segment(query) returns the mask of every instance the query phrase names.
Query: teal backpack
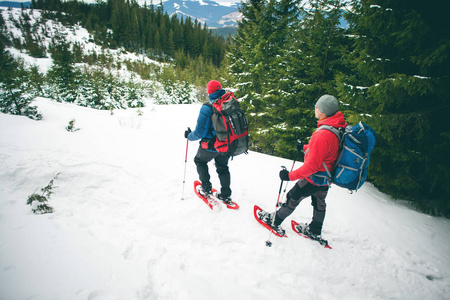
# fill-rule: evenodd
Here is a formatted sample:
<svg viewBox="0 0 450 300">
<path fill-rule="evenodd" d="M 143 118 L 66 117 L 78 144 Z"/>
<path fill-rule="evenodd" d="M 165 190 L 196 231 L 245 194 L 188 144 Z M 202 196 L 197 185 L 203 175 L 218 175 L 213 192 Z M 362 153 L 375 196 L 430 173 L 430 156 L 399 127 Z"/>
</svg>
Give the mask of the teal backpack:
<svg viewBox="0 0 450 300">
<path fill-rule="evenodd" d="M 310 177 L 317 185 L 329 185 L 333 183 L 341 187 L 346 188 L 352 192 L 358 190 L 364 183 L 367 177 L 370 159 L 370 155 L 374 148 L 377 136 L 374 130 L 366 124 L 361 122 L 353 126 L 349 125 L 344 129 L 340 129 L 327 125 L 320 126 L 317 130 L 325 129 L 331 131 L 338 137 L 340 144 L 340 153 L 331 173 L 323 162 L 326 172 L 319 172 L 314 174 Z"/>
</svg>

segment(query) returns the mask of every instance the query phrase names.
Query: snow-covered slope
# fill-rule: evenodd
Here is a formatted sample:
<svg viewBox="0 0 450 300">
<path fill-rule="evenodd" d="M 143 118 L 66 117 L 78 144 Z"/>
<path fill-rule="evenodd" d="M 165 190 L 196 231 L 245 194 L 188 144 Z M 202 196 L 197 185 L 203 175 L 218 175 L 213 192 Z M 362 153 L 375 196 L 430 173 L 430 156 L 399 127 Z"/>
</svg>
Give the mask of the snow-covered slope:
<svg viewBox="0 0 450 300">
<path fill-rule="evenodd" d="M 327 199 L 328 209 L 323 235 L 332 244 L 333 250 L 324 249 L 318 244 L 296 236 L 288 226 L 291 219 L 308 222 L 312 214 L 311 202 L 307 198 L 284 223 L 289 238 L 271 238 L 273 247 L 264 246 L 269 233 L 253 219 L 252 210 L 255 203 L 268 210 L 274 209 L 280 183 L 278 173 L 281 165 L 291 167 L 292 161 L 252 152 L 236 157 L 231 163 L 233 198 L 242 207 L 236 211 L 224 209 L 215 214 L 193 194 L 192 183 L 197 177 L 193 160 L 198 143 L 189 142 L 184 201 L 182 197 L 186 142 L 182 135 L 187 126 L 194 126 L 200 106 L 196 104 L 167 106 L 147 105 L 141 118 L 135 110 L 117 111 L 113 114 L 51 101 L 40 98 L 34 103 L 44 115 L 44 121 L 35 121 L 22 117 L 0 114 L 0 299 L 259 299 L 447 299 L 450 292 L 450 224 L 448 220 L 424 215 L 393 201 L 367 183 L 361 190 L 351 195 L 336 186 L 332 188 Z M 53 214 L 34 215 L 26 204 L 28 196 L 47 185 L 57 172 L 61 173 L 55 181 L 57 188 L 50 201 L 55 210 Z M 69 132 L 64 129 L 72 118 L 80 131 Z M 211 164 L 214 186 L 219 184 Z"/>
<path fill-rule="evenodd" d="M 39 37 L 39 45 L 48 51 L 55 36 L 59 35 L 63 36 L 66 42 L 70 44 L 79 44 L 82 50 L 84 55 L 95 53 L 98 55 L 103 54 L 110 57 L 115 63 L 122 63 L 126 61 L 141 61 L 146 64 L 152 64 L 156 66 L 163 66 L 163 64 L 151 59 L 144 55 L 127 52 L 122 49 L 104 49 L 99 45 L 94 43 L 92 36 L 85 28 L 78 24 L 73 26 L 67 26 L 53 20 L 46 19 L 41 10 L 29 10 L 23 11 L 17 8 L 9 9 L 0 7 L 0 13 L 5 21 L 5 25 L 6 33 L 10 40 L 17 40 L 24 45 L 26 37 L 18 25 L 21 21 L 21 16 L 27 13 L 29 26 L 37 28 L 36 36 Z M 51 55 L 47 54 L 49 58 L 35 58 L 26 54 L 26 51 L 8 47 L 8 51 L 16 57 L 20 57 L 28 65 L 33 65 L 38 67 L 41 72 L 46 73 L 52 64 Z M 129 73 L 125 76 L 130 77 Z"/>
</svg>

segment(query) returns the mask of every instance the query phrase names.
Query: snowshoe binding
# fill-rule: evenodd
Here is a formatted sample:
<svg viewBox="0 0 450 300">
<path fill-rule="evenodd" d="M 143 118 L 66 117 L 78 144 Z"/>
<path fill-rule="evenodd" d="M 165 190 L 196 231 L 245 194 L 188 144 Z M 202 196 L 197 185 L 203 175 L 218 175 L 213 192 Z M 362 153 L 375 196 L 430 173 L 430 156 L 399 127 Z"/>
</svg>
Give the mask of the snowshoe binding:
<svg viewBox="0 0 450 300">
<path fill-rule="evenodd" d="M 221 207 L 220 202 L 224 203 L 228 209 L 238 209 L 239 207 L 240 206 L 236 203 L 232 201 L 230 197 L 222 197 L 218 194 L 216 189 L 204 189 L 200 181 L 195 181 L 194 184 L 194 190 L 198 197 L 204 201 L 212 210 L 219 210 Z"/>
<path fill-rule="evenodd" d="M 199 194 L 204 197 L 207 198 L 212 196 L 213 194 L 212 190 L 213 189 L 209 188 L 210 189 L 204 188 L 201 184 L 198 189 Z"/>
<path fill-rule="evenodd" d="M 221 195 L 223 194 L 217 193 L 215 195 L 216 198 L 224 203 L 228 209 L 238 209 L 239 207 L 240 206 L 236 203 L 232 201 L 231 197 L 225 197 Z"/>
<path fill-rule="evenodd" d="M 320 244 L 326 248 L 333 249 L 329 245 L 327 240 L 322 239 L 321 235 L 318 235 L 311 232 L 309 228 L 309 225 L 306 223 L 299 224 L 299 223 L 292 220 L 291 223 L 292 229 L 298 234 L 303 237 L 319 242 Z"/>
<path fill-rule="evenodd" d="M 214 198 L 216 197 L 213 197 L 214 192 L 217 190 L 213 189 L 209 190 L 211 191 L 205 190 L 203 188 L 201 182 L 195 180 L 194 185 L 194 190 L 197 196 L 207 204 L 211 210 L 216 211 L 220 210 L 221 207 L 219 201 Z"/>
<path fill-rule="evenodd" d="M 285 233 L 285 230 L 280 227 L 282 226 L 272 226 L 272 222 L 274 215 L 274 213 L 269 213 L 261 209 L 259 206 L 255 205 L 254 208 L 254 216 L 257 221 L 263 226 L 279 237 L 287 237 Z"/>
<path fill-rule="evenodd" d="M 216 194 L 217 199 L 221 200 L 223 202 L 227 205 L 231 205 L 233 203 L 230 197 L 224 196 L 222 194 L 218 193 L 219 194 Z"/>
</svg>

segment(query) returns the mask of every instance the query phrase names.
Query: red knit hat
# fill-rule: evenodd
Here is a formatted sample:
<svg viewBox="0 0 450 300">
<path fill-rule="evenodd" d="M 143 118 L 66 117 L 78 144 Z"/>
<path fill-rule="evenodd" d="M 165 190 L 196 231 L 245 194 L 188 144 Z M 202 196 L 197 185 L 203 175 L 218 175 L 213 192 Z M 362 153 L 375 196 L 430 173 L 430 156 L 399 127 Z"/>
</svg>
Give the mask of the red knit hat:
<svg viewBox="0 0 450 300">
<path fill-rule="evenodd" d="M 217 91 L 221 89 L 221 85 L 218 81 L 214 80 L 212 80 L 207 83 L 207 92 L 208 94 L 212 94 Z"/>
</svg>

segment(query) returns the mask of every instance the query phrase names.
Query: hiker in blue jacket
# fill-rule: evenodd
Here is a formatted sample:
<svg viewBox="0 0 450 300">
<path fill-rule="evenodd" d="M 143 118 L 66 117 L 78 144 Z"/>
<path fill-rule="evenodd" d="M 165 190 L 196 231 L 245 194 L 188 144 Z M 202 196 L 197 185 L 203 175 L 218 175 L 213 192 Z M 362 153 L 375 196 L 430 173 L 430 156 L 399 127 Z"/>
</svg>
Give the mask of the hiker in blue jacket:
<svg viewBox="0 0 450 300">
<path fill-rule="evenodd" d="M 212 186 L 210 180 L 210 176 L 207 163 L 214 159 L 221 186 L 221 191 L 217 195 L 218 198 L 226 203 L 231 202 L 230 175 L 228 164 L 230 156 L 225 153 L 221 153 L 215 150 L 214 145 L 216 134 L 212 125 L 211 118 L 211 114 L 212 110 L 211 106 L 205 104 L 201 107 L 194 132 L 189 127 L 185 132 L 185 137 L 190 141 L 200 140 L 200 145 L 197 153 L 194 159 L 199 177 L 202 184 L 199 192 L 206 197 L 210 196 L 212 193 Z M 207 85 L 207 91 L 209 95 L 209 102 L 212 103 L 216 100 L 221 98 L 225 94 L 225 90 L 221 86 L 219 82 L 215 80 L 210 80 Z"/>
</svg>

